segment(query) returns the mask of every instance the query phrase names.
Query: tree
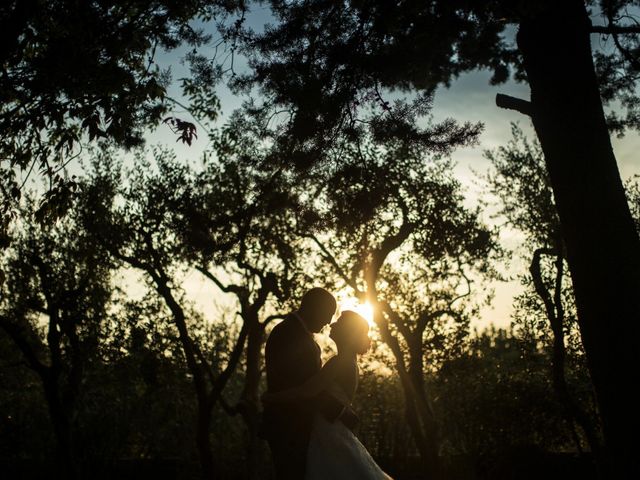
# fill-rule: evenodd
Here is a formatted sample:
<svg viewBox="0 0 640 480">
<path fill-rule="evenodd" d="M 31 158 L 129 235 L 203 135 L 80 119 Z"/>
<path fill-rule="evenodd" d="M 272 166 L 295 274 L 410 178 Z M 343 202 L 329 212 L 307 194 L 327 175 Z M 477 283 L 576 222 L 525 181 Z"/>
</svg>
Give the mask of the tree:
<svg viewBox="0 0 640 480">
<path fill-rule="evenodd" d="M 640 415 L 629 397 L 622 394 L 629 382 L 638 382 L 638 357 L 631 340 L 638 336 L 640 273 L 640 242 L 630 215 L 610 141 L 608 127 L 635 126 L 634 115 L 638 105 L 634 87 L 637 76 L 638 28 L 624 10 L 637 4 L 633 1 L 586 2 L 582 0 L 527 2 L 471 2 L 467 0 L 424 2 L 296 2 L 270 1 L 276 24 L 259 33 L 245 32 L 247 54 L 251 57 L 252 74 L 233 82 L 238 86 L 259 84 L 266 99 L 264 108 L 251 108 L 265 127 L 276 111 L 288 114 L 277 128 L 285 134 L 279 148 L 289 153 L 284 161 L 306 165 L 322 160 L 340 135 L 357 136 L 367 127 L 383 135 L 411 137 L 416 141 L 438 143 L 437 135 L 421 132 L 405 121 L 409 103 L 392 103 L 384 98 L 385 89 L 427 98 L 441 85 L 446 85 L 460 73 L 481 67 L 493 71 L 492 83 L 501 83 L 513 70 L 517 79 L 526 80 L 531 88 L 531 102 L 504 96 L 497 97 L 497 105 L 530 115 L 542 147 L 556 201 L 575 292 L 579 323 L 603 421 L 604 433 L 612 468 L 622 468 L 622 476 L 635 477 L 640 469 L 630 445 L 640 427 Z M 618 99 L 631 108 L 629 118 L 607 123 L 602 103 Z M 616 46 L 611 53 L 597 52 L 599 70 L 595 69 L 590 34 L 611 35 Z M 607 21 L 605 25 L 592 25 L 586 3 L 598 5 Z M 505 39 L 504 31 L 509 24 L 519 27 L 514 46 Z M 619 319 L 620 329 L 610 327 L 609 318 Z"/>
<path fill-rule="evenodd" d="M 460 352 L 445 361 L 440 369 L 430 377 L 431 388 L 439 395 L 438 414 L 442 422 L 448 451 L 453 455 L 470 455 L 475 462 L 489 456 L 486 466 L 492 469 L 499 467 L 496 457 L 505 456 L 519 448 L 526 449 L 537 448 L 550 452 L 567 451 L 574 447 L 570 426 L 562 420 L 564 416 L 563 405 L 553 393 L 552 381 L 548 371 L 548 353 L 536 338 L 525 338 L 512 327 L 506 330 L 492 328 L 470 335 Z"/>
<path fill-rule="evenodd" d="M 221 362 L 213 362 L 212 353 L 199 343 L 193 326 L 197 319 L 192 317 L 176 279 L 186 247 L 176 239 L 176 227 L 184 223 L 181 218 L 183 212 L 175 209 L 175 205 L 190 205 L 189 197 L 193 188 L 193 179 L 188 166 L 181 165 L 166 151 L 156 150 L 154 166 L 140 155 L 125 184 L 109 149 L 99 153 L 94 164 L 95 170 L 84 187 L 88 205 L 85 209 L 84 226 L 95 236 L 102 239 L 107 250 L 117 261 L 142 273 L 148 279 L 150 286 L 163 301 L 170 313 L 187 366 L 191 375 L 197 403 L 197 415 L 195 439 L 204 479 L 216 478 L 217 465 L 210 442 L 212 411 L 240 360 L 248 333 L 248 326 L 243 324 L 230 351 L 226 353 L 225 368 L 217 369 Z M 224 225 L 217 225 L 221 239 Z M 231 245 L 235 241 L 226 239 Z"/>
<path fill-rule="evenodd" d="M 34 209 L 32 201 L 22 212 L 20 234 L 6 255 L 4 266 L 7 273 L 7 280 L 2 286 L 2 299 L 0 305 L 0 328 L 13 342 L 22 354 L 25 364 L 37 374 L 41 383 L 58 447 L 58 461 L 62 473 L 72 479 L 77 475 L 74 442 L 75 419 L 86 368 L 95 357 L 102 325 L 111 293 L 110 279 L 113 266 L 101 246 L 83 232 L 78 216 L 69 217 L 52 226 L 39 226 L 34 220 Z"/>
<path fill-rule="evenodd" d="M 573 335 L 577 322 L 572 284 L 566 284 L 565 274 L 566 262 L 566 251 L 550 181 L 539 144 L 531 144 L 525 137 L 521 129 L 514 124 L 512 128 L 513 139 L 505 146 L 486 154 L 496 171 L 488 177 L 491 193 L 500 198 L 500 215 L 504 217 L 509 225 L 525 234 L 525 239 L 523 247 L 530 258 L 529 275 L 523 275 L 522 282 L 527 290 L 516 301 L 516 320 L 526 321 L 529 316 L 536 318 L 543 312 L 547 321 L 542 328 L 534 327 L 544 338 L 548 326 L 552 334 L 552 349 L 551 372 L 554 390 L 560 401 L 564 405 L 567 419 L 570 424 L 577 423 L 585 434 L 590 449 L 598 458 L 601 447 L 601 436 L 597 424 L 586 409 L 580 404 L 567 381 L 566 364 L 567 344 L 575 349 L 573 357 L 579 357 L 582 349 L 581 341 Z M 580 442 L 576 435 L 576 444 L 580 449 Z"/>
<path fill-rule="evenodd" d="M 155 164 L 138 158 L 138 164 L 127 178 L 127 185 L 118 187 L 117 175 L 99 167 L 99 163 L 109 164 L 108 153 L 101 154 L 86 194 L 99 204 L 98 209 L 87 208 L 87 226 L 94 233 L 110 231 L 106 246 L 115 258 L 149 275 L 155 289 L 170 309 L 181 336 L 188 336 L 201 372 L 194 375 L 192 365 L 188 365 L 193 375 L 205 376 L 196 388 L 203 400 L 199 409 L 210 411 L 218 401 L 230 415 L 240 414 L 248 430 L 248 455 L 246 465 L 251 478 L 259 474 L 260 441 L 258 437 L 259 417 L 259 391 L 262 375 L 262 351 L 267 329 L 273 320 L 282 317 L 281 311 L 312 282 L 300 264 L 307 251 L 296 238 L 291 213 L 294 199 L 250 165 L 245 157 L 260 154 L 248 144 L 224 150 L 222 145 L 229 145 L 229 139 L 220 138 L 215 161 L 206 153 L 202 170 L 198 172 L 180 163 L 166 151 L 155 150 Z M 186 314 L 184 300 L 178 298 L 180 289 L 174 285 L 180 269 L 198 271 L 222 292 L 236 297 L 240 329 L 237 341 L 231 350 L 229 363 L 214 381 L 214 366 L 205 364 L 206 348 L 194 338 L 191 323 Z M 243 386 L 238 400 L 229 403 L 221 395 L 233 372 L 244 366 Z M 210 431 L 206 419 L 198 423 L 200 438 Z M 206 386 L 207 379 L 214 384 L 211 390 Z M 114 201 L 111 212 L 104 207 Z M 116 207 L 121 200 L 125 207 Z"/>
<path fill-rule="evenodd" d="M 13 341 L 4 331 L 0 328 L 0 401 L 4 415 L 0 422 L 3 433 L 0 443 L 0 450 L 3 464 L 10 463 L 13 459 L 28 457 L 34 458 L 45 455 L 50 458 L 56 458 L 56 442 L 39 375 L 26 365 L 24 358 L 20 350 Z"/>
<path fill-rule="evenodd" d="M 640 304 L 635 294 L 640 286 L 640 243 L 627 204 L 610 141 L 592 60 L 589 36 L 590 25 L 583 2 L 566 2 L 559 11 L 547 12 L 522 24 L 518 36 L 519 49 L 523 52 L 525 69 L 532 89 L 531 117 L 543 150 L 554 193 L 570 267 L 582 337 L 599 403 L 612 471 L 625 478 L 632 478 L 640 472 L 640 467 L 628 443 L 640 425 L 637 411 L 621 392 L 628 382 L 634 382 L 637 374 L 631 366 L 638 360 L 627 342 L 638 333 L 637 321 Z M 619 318 L 621 329 L 611 328 L 604 319 Z M 562 45 L 551 57 L 544 54 L 552 43 Z"/>
<path fill-rule="evenodd" d="M 86 369 L 82 400 L 78 406 L 77 421 L 83 428 L 76 438 L 77 448 L 83 462 L 83 478 L 94 477 L 98 475 L 121 476 L 127 463 L 146 461 L 151 465 L 163 458 L 195 458 L 195 447 L 190 449 L 196 409 L 194 397 L 188 370 L 182 357 L 179 343 L 176 339 L 171 316 L 162 300 L 149 291 L 140 299 L 132 299 L 129 290 L 124 290 L 119 284 L 126 275 L 121 271 L 116 271 L 111 284 L 114 292 L 108 313 L 101 325 L 98 353 Z M 218 342 L 223 343 L 227 338 L 220 334 Z"/>
<path fill-rule="evenodd" d="M 244 359 L 244 381 L 239 400 L 230 404 L 223 403 L 228 413 L 241 415 L 247 427 L 248 437 L 247 467 L 249 478 L 258 478 L 259 453 L 261 441 L 258 437 L 259 417 L 258 407 L 263 365 L 262 354 L 267 329 L 274 320 L 284 317 L 285 308 L 292 308 L 292 300 L 300 297 L 305 290 L 313 284 L 313 280 L 304 268 L 309 249 L 296 235 L 295 200 L 293 195 L 282 189 L 282 182 L 274 175 L 262 172 L 253 167 L 256 157 L 262 155 L 255 139 L 237 144 L 233 141 L 233 132 L 223 129 L 221 136 L 217 138 L 215 160 L 208 156 L 203 170 L 199 173 L 189 201 L 174 205 L 175 210 L 184 212 L 184 223 L 175 230 L 180 240 L 185 246 L 184 262 L 196 269 L 222 292 L 233 296 L 238 307 L 238 316 L 247 332 L 247 341 Z"/>
<path fill-rule="evenodd" d="M 183 43 L 198 45 L 209 38 L 189 25 L 194 17 L 208 19 L 211 12 L 207 1 L 189 0 L 180 2 L 137 0 L 116 3 L 105 1 L 79 2 L 71 0 L 42 1 L 38 0 L 10 0 L 0 5 L 0 174 L 0 243 L 7 244 L 9 224 L 25 183 L 32 171 L 40 172 L 49 183 L 49 189 L 42 199 L 38 218 L 58 217 L 68 206 L 77 182 L 64 176 L 64 167 L 79 155 L 84 143 L 103 138 L 109 139 L 128 149 L 142 142 L 144 129 L 157 124 L 168 109 L 166 88 L 171 77 L 156 64 L 155 51 L 174 49 Z M 185 91 L 188 97 L 197 96 L 197 91 Z M 17 172 L 22 172 L 24 179 L 18 179 Z"/>
<path fill-rule="evenodd" d="M 436 479 L 442 476 L 438 422 L 433 411 L 433 399 L 424 377 L 460 347 L 468 331 L 469 318 L 475 310 L 471 295 L 473 281 L 492 274 L 491 265 L 499 250 L 490 231 L 479 220 L 478 211 L 464 208 L 460 186 L 450 175 L 451 163 L 443 159 L 428 159 L 417 149 L 391 143 L 384 146 L 369 145 L 344 151 L 327 170 L 326 180 L 302 187 L 310 192 L 309 200 L 316 208 L 323 229 L 302 228 L 301 233 L 315 243 L 328 271 L 362 301 L 369 301 L 373 307 L 374 319 L 382 339 L 390 349 L 404 394 L 406 420 L 428 476 Z"/>
</svg>

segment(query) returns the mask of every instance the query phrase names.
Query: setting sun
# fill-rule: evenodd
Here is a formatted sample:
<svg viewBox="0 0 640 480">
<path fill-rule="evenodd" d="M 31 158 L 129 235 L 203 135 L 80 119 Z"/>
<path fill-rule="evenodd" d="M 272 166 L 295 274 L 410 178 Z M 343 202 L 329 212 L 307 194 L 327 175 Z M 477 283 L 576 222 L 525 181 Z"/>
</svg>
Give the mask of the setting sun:
<svg viewBox="0 0 640 480">
<path fill-rule="evenodd" d="M 356 312 L 361 315 L 366 319 L 370 326 L 374 325 L 373 317 L 374 313 L 373 311 L 373 307 L 369 301 L 361 303 L 357 299 L 353 298 L 347 298 L 340 302 L 340 311 L 351 310 Z"/>
</svg>

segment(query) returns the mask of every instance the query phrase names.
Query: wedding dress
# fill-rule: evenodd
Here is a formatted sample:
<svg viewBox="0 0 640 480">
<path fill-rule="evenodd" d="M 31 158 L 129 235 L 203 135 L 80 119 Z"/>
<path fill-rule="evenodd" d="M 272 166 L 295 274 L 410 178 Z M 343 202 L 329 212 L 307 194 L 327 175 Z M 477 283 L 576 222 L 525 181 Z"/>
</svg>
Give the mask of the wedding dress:
<svg viewBox="0 0 640 480">
<path fill-rule="evenodd" d="M 320 413 L 316 413 L 314 419 L 308 448 L 305 480 L 392 480 L 376 463 L 366 449 L 349 428 L 347 428 L 339 419 L 332 422 L 328 420 Z M 347 404 L 351 404 L 350 397 L 335 381 L 328 393 Z"/>
</svg>

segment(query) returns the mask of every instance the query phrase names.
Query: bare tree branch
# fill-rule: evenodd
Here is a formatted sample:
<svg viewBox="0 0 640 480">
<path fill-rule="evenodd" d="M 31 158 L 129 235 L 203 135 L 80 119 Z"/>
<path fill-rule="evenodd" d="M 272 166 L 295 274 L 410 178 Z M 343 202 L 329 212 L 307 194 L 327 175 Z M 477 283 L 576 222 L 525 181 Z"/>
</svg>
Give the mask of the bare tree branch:
<svg viewBox="0 0 640 480">
<path fill-rule="evenodd" d="M 219 400 L 220 396 L 232 374 L 234 372 L 243 352 L 249 329 L 247 323 L 243 321 L 243 324 L 226 366 L 224 370 L 220 373 L 212 387 L 209 398 L 213 402 Z"/>
<path fill-rule="evenodd" d="M 198 265 L 197 270 L 201 273 L 208 279 L 212 281 L 222 292 L 227 293 L 231 293 L 240 294 L 241 287 L 234 285 L 226 285 L 221 282 L 217 277 L 206 268 Z"/>
<path fill-rule="evenodd" d="M 517 111 L 525 115 L 532 116 L 533 112 L 532 104 L 529 101 L 510 96 L 511 95 L 501 94 L 500 93 L 496 95 L 496 105 L 500 108 L 509 109 Z"/>
<path fill-rule="evenodd" d="M 592 25 L 590 29 L 590 33 L 595 33 L 608 35 L 629 34 L 640 34 L 640 26 L 622 26 L 610 24 L 611 25 Z"/>
<path fill-rule="evenodd" d="M 321 251 L 324 258 L 333 266 L 337 273 L 345 282 L 345 283 L 357 293 L 361 294 L 362 292 L 359 291 L 355 278 L 348 276 L 344 271 L 335 258 L 324 245 L 315 235 L 308 233 L 301 233 L 301 236 L 307 238 L 311 239 L 318 247 Z"/>
<path fill-rule="evenodd" d="M 534 252 L 531 264 L 529 270 L 531 274 L 536 292 L 544 303 L 546 313 L 553 328 L 555 324 L 556 316 L 553 300 L 542 278 L 541 268 L 540 263 L 542 255 L 557 255 L 556 249 L 548 248 L 537 248 Z"/>
<path fill-rule="evenodd" d="M 29 366 L 40 375 L 44 375 L 48 372 L 48 367 L 40 361 L 32 346 L 28 341 L 22 330 L 19 326 L 10 321 L 9 318 L 4 315 L 0 315 L 0 327 L 10 336 L 25 358 Z"/>
</svg>

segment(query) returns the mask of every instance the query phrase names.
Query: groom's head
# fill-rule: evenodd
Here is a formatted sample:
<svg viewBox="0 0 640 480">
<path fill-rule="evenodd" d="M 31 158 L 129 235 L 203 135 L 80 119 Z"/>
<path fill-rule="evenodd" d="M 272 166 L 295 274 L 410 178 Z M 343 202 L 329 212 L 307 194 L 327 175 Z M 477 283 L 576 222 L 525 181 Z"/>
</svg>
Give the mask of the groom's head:
<svg viewBox="0 0 640 480">
<path fill-rule="evenodd" d="M 332 318 L 335 313 L 337 306 L 336 300 L 331 293 L 324 289 L 319 287 L 315 287 L 308 291 L 303 295 L 298 313 L 302 318 L 309 330 L 316 333 L 321 331 L 323 327 L 330 323 Z"/>
</svg>

